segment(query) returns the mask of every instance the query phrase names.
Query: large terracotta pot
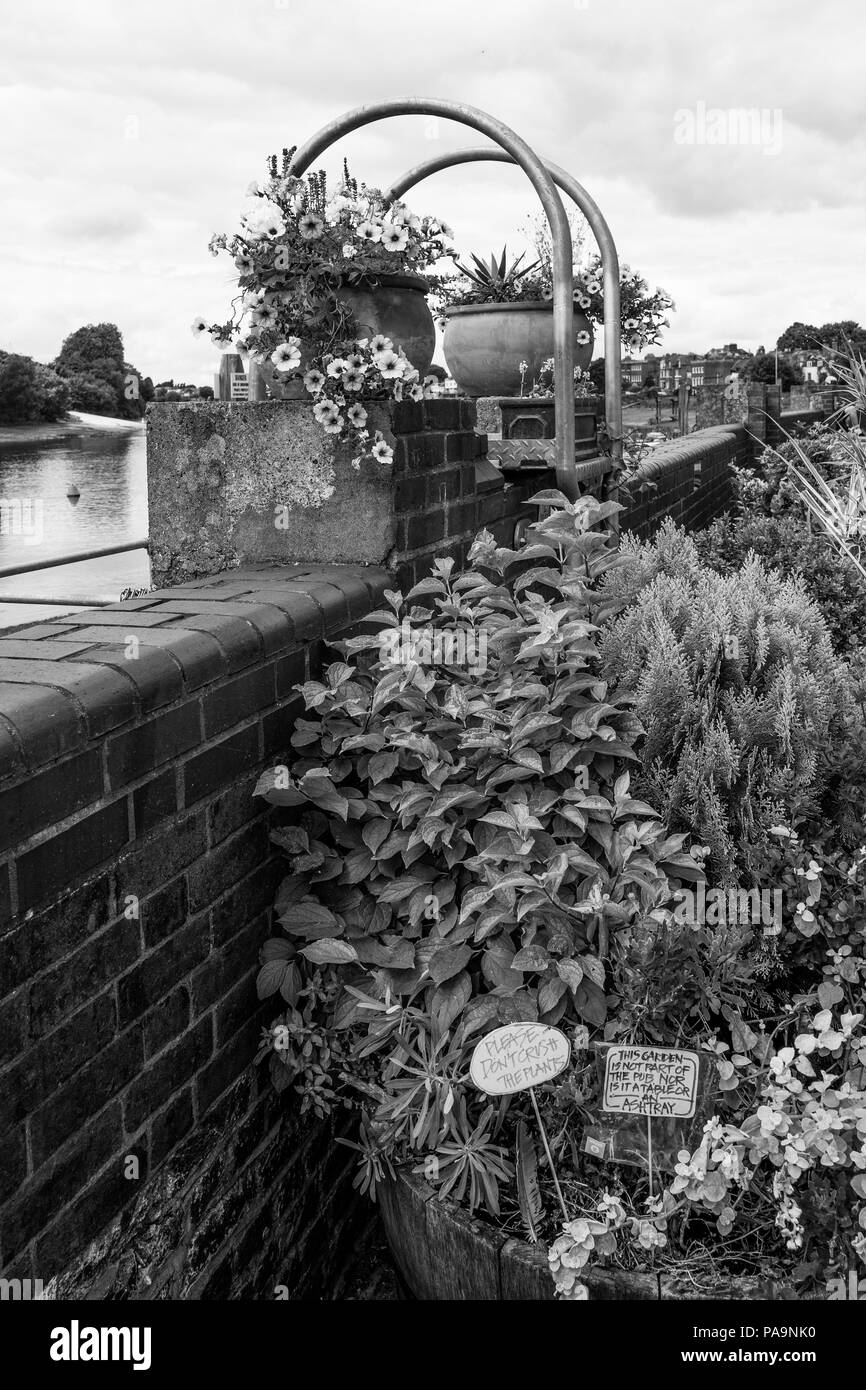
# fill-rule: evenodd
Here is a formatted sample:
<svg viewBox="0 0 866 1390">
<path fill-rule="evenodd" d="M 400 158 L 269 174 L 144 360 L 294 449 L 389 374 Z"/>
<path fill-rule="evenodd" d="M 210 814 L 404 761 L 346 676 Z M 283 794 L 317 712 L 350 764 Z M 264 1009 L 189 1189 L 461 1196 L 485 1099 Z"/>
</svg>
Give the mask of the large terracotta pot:
<svg viewBox="0 0 866 1390">
<path fill-rule="evenodd" d="M 359 339 L 384 334 L 401 347 L 422 378 L 429 369 L 435 345 L 435 331 L 432 316 L 426 300 L 427 282 L 419 276 L 408 274 L 381 275 L 377 286 L 370 288 L 341 287 L 339 297 L 352 311 L 356 320 Z M 258 363 L 250 359 L 250 400 L 264 400 L 270 396 L 282 399 L 300 399 L 308 396 L 301 380 L 289 380 L 269 362 Z M 301 369 L 306 370 L 310 353 L 302 348 Z"/>
<path fill-rule="evenodd" d="M 461 390 L 471 397 L 513 397 L 521 394 L 521 361 L 528 364 L 524 383 L 528 386 L 537 375 L 544 361 L 554 355 L 553 307 L 551 302 L 528 301 L 516 303 L 467 305 L 449 309 L 444 334 L 443 348 L 448 368 Z M 585 370 L 592 358 L 593 334 L 589 320 L 575 307 L 574 318 L 575 342 L 575 365 Z M 577 335 L 589 332 L 589 342 L 577 344 Z"/>
<path fill-rule="evenodd" d="M 553 1301 L 555 1294 L 545 1246 L 509 1236 L 450 1200 L 440 1201 L 433 1189 L 418 1176 L 402 1169 L 394 1180 L 382 1184 L 378 1193 L 381 1216 L 388 1243 L 406 1289 L 416 1299 L 427 1301 Z M 725 1300 L 772 1301 L 776 1296 L 760 1276 L 720 1277 L 710 1293 L 697 1290 L 693 1279 L 666 1268 L 656 1273 L 590 1266 L 582 1276 L 591 1301 Z"/>
</svg>

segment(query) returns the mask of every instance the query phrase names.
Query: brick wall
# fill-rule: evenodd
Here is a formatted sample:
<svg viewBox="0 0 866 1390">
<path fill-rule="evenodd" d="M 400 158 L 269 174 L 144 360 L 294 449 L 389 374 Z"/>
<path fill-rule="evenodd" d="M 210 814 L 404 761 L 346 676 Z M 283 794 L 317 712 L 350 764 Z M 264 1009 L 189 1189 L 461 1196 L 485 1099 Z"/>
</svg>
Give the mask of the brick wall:
<svg viewBox="0 0 866 1390">
<path fill-rule="evenodd" d="M 644 538 L 650 536 L 667 515 L 691 531 L 705 526 L 732 504 L 729 467 L 733 463 L 746 467 L 752 457 L 753 442 L 745 425 L 718 425 L 659 445 L 644 461 L 640 469 L 640 479 L 653 486 L 647 488 L 631 487 L 633 499 L 620 516 L 621 529 L 635 532 Z"/>
<path fill-rule="evenodd" d="M 353 1160 L 322 1126 L 308 1124 L 250 1068 L 261 1024 L 273 1005 L 257 1006 L 253 979 L 282 869 L 268 841 L 269 808 L 251 795 L 258 770 L 281 759 L 299 701 L 291 687 L 320 669 L 327 639 L 350 632 L 390 583 L 385 572 L 358 567 L 298 568 L 230 574 L 0 636 L 0 1267 L 6 1277 L 60 1278 L 59 1291 L 70 1296 L 245 1297 L 285 1285 L 294 1297 L 336 1287 L 352 1223 L 367 1218 L 347 1186 Z"/>
<path fill-rule="evenodd" d="M 551 482 L 546 474 L 505 477 L 487 458 L 487 436 L 475 431 L 476 406 L 469 400 L 440 400 L 402 406 L 395 415 L 395 543 L 386 560 L 405 589 L 427 573 L 436 555 L 451 555 L 457 563 L 463 563 L 476 533 L 485 527 L 493 532 L 500 544 L 512 544 L 517 521 L 537 518 L 537 508 L 526 506 L 526 499 Z"/>
</svg>

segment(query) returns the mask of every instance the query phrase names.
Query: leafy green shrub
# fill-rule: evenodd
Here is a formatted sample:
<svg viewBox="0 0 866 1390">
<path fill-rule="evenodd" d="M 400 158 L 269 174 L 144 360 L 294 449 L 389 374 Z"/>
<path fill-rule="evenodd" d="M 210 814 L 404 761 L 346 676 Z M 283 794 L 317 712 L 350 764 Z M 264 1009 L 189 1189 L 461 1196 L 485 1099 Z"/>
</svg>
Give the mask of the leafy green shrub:
<svg viewBox="0 0 866 1390">
<path fill-rule="evenodd" d="M 854 568 L 843 563 L 823 535 L 810 532 L 804 519 L 790 509 L 782 515 L 754 514 L 738 517 L 727 514 L 691 537 L 703 561 L 721 574 L 729 575 L 740 569 L 751 551 L 785 578 L 800 578 L 809 596 L 818 605 L 827 624 L 837 653 L 844 656 L 854 655 L 862 649 L 866 635 L 866 588 Z"/>
<path fill-rule="evenodd" d="M 256 791 L 278 806 L 297 808 L 296 822 L 273 833 L 292 864 L 277 901 L 277 917 L 285 935 L 265 945 L 259 983 L 261 997 L 278 995 L 285 1006 L 262 1045 L 277 1087 L 292 1086 L 319 1115 L 346 1095 L 366 1098 L 360 1145 L 363 1187 L 372 1189 L 391 1160 L 425 1151 L 435 1154 L 437 1178 L 498 1211 L 498 1182 L 509 1169 L 497 1140 L 503 1120 L 467 1085 L 467 1058 L 479 1032 L 515 1020 L 603 1027 L 608 1019 L 606 984 L 612 939 L 671 895 L 664 869 L 696 865 L 682 853 L 683 835 L 668 837 L 654 809 L 631 795 L 627 768 L 639 730 L 628 693 L 612 687 L 599 671 L 598 625 L 612 608 L 600 581 L 622 559 L 598 524 L 618 508 L 586 498 L 572 505 L 554 491 L 534 500 L 562 508 L 530 528 L 526 545 L 519 551 L 498 548 L 487 532 L 475 539 L 467 572 L 455 577 L 448 559 L 406 595 L 388 594 L 390 609 L 370 616 L 383 631 L 345 643 L 347 653 L 379 648 L 379 658 L 368 672 L 341 661 L 301 688 L 310 717 L 296 721 L 293 764 L 266 772 Z M 436 653 L 436 633 L 465 637 L 479 658 L 470 669 Z M 402 642 L 406 664 L 382 659 L 383 641 Z M 421 641 L 432 649 L 421 665 Z"/>
<path fill-rule="evenodd" d="M 650 544 L 627 536 L 622 545 L 622 564 L 608 577 L 608 593 L 630 605 L 608 628 L 602 642 L 602 670 L 607 681 L 637 692 L 636 712 L 645 729 L 639 790 L 661 809 L 669 826 L 690 831 L 709 846 L 713 875 L 718 882 L 753 881 L 771 825 L 816 813 L 823 780 L 822 758 L 834 720 L 841 718 L 846 698 L 846 671 L 834 654 L 826 624 L 799 579 L 783 580 L 753 556 L 736 572 L 723 576 L 702 562 L 693 540 L 668 520 Z"/>
</svg>

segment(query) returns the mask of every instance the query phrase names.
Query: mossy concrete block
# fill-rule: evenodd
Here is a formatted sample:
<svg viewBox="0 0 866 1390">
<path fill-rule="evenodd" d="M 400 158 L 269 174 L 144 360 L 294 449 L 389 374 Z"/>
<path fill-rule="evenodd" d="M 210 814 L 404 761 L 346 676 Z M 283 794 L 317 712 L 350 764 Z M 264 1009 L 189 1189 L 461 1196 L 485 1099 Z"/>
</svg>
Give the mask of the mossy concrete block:
<svg viewBox="0 0 866 1390">
<path fill-rule="evenodd" d="M 330 438 L 314 418 L 310 402 L 288 400 L 263 402 L 198 401 L 152 404 L 147 411 L 147 456 L 151 563 L 154 582 L 162 587 L 250 563 L 292 563 L 300 561 L 383 564 L 395 541 L 393 464 L 366 460 L 358 470 L 352 467 L 353 449 Z M 369 403 L 367 424 L 393 448 L 393 403 Z"/>
</svg>

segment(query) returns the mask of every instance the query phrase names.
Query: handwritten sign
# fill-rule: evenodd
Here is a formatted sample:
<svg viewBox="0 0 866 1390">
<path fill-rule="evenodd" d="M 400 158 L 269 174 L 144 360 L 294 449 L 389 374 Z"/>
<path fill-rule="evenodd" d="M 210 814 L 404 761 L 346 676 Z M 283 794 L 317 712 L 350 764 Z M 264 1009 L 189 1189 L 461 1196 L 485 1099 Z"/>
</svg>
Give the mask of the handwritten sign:
<svg viewBox="0 0 866 1390">
<path fill-rule="evenodd" d="M 566 1068 L 570 1059 L 570 1042 L 558 1029 L 538 1023 L 510 1024 L 494 1030 L 481 1039 L 473 1051 L 470 1067 L 471 1079 L 480 1090 L 492 1095 L 503 1095 L 522 1091 L 554 1078 Z"/>
<path fill-rule="evenodd" d="M 611 1046 L 606 1055 L 602 1109 L 607 1112 L 647 1116 L 688 1118 L 694 1115 L 698 1088 L 699 1058 L 697 1053 L 675 1049 L 634 1046 Z"/>
</svg>

